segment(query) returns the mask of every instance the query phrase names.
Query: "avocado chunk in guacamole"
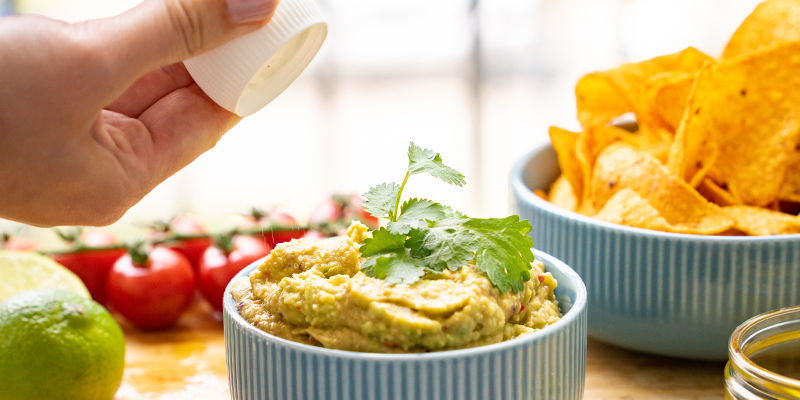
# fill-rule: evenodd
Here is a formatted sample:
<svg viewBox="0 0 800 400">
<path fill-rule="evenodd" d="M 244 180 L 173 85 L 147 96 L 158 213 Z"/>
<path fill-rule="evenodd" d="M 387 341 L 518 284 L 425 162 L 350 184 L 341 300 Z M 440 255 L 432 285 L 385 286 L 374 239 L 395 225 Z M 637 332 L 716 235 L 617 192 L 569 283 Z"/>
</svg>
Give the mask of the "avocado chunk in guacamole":
<svg viewBox="0 0 800 400">
<path fill-rule="evenodd" d="M 252 275 L 234 280 L 231 292 L 241 315 L 253 325 L 275 336 L 303 343 L 336 349 L 367 352 L 422 352 L 458 349 L 496 343 L 537 331 L 562 317 L 553 293 L 557 283 L 538 261 L 532 264 L 531 279 L 525 283 L 523 291 L 502 293 L 473 265 L 467 265 L 456 271 L 427 276 L 412 284 L 390 284 L 383 280 L 366 276 L 358 269 L 362 261 L 359 248 L 368 234 L 365 225 L 353 224 L 345 236 L 326 239 L 297 239 L 277 245 Z"/>
</svg>

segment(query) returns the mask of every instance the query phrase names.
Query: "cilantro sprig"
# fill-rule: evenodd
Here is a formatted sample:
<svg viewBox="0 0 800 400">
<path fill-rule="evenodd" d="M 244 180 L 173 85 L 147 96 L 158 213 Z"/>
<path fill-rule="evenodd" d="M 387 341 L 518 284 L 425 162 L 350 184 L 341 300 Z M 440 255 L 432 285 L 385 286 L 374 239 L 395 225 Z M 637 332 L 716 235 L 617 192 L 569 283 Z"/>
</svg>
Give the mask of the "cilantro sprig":
<svg viewBox="0 0 800 400">
<path fill-rule="evenodd" d="M 427 173 L 449 184 L 460 186 L 465 184 L 464 175 L 443 163 L 440 154 L 410 143 L 408 150 L 409 165 L 402 183 L 385 183 L 372 187 L 365 195 L 364 208 L 375 217 L 389 219 L 387 226 L 374 231 L 371 238 L 366 239 L 360 250 L 366 260 L 361 268 L 366 275 L 386 280 L 391 283 L 414 283 L 426 273 L 439 273 L 445 270 L 455 271 L 474 260 L 477 266 L 501 292 L 522 290 L 525 281 L 530 279 L 529 271 L 534 258 L 532 251 L 532 239 L 527 235 L 532 229 L 531 224 L 515 215 L 504 218 L 471 218 L 458 212 L 447 206 L 425 199 L 411 198 L 401 204 L 402 193 L 410 177 L 417 174 Z"/>
</svg>

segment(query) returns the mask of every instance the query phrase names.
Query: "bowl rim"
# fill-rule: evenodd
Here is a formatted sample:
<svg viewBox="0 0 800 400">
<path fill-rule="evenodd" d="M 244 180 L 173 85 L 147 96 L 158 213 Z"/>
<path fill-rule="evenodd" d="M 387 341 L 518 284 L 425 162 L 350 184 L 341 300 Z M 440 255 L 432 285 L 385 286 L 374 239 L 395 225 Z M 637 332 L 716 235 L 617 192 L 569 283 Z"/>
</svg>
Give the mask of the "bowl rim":
<svg viewBox="0 0 800 400">
<path fill-rule="evenodd" d="M 559 320 L 537 332 L 497 343 L 469 348 L 425 353 L 377 353 L 332 349 L 305 344 L 278 337 L 261 330 L 246 321 L 236 309 L 230 290 L 233 280 L 246 275 L 263 263 L 264 258 L 260 259 L 241 270 L 231 281 L 226 288 L 223 300 L 224 319 L 230 318 L 232 322 L 237 324 L 251 334 L 285 347 L 295 350 L 333 357 L 364 360 L 421 361 L 438 360 L 462 357 L 479 356 L 486 353 L 498 352 L 526 345 L 530 342 L 542 340 L 554 335 L 559 331 L 579 322 L 580 315 L 586 310 L 587 300 L 586 286 L 578 274 L 562 261 L 542 251 L 533 248 L 535 259 L 542 261 L 545 265 L 545 272 L 550 268 L 556 268 L 561 274 L 566 275 L 575 287 L 575 298 L 572 302 L 571 308 Z"/>
<path fill-rule="evenodd" d="M 580 222 L 586 225 L 591 225 L 618 232 L 638 236 L 652 236 L 667 239 L 706 242 L 723 242 L 736 244 L 751 243 L 756 244 L 786 242 L 795 242 L 800 240 L 800 234 L 788 234 L 753 236 L 731 236 L 676 233 L 658 231 L 616 224 L 599 220 L 560 208 L 536 195 L 531 188 L 527 186 L 523 178 L 526 167 L 532 158 L 552 148 L 550 141 L 537 146 L 532 150 L 528 152 L 513 165 L 510 176 L 511 188 L 517 200 L 527 203 L 563 218 Z"/>
</svg>

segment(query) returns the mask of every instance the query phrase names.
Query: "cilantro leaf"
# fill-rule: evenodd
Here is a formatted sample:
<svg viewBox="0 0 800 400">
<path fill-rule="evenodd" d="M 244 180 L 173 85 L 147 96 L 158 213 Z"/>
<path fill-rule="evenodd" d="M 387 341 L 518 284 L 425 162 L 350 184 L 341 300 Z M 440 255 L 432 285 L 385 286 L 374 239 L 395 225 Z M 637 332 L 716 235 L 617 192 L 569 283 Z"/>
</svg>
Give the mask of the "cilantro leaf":
<svg viewBox="0 0 800 400">
<path fill-rule="evenodd" d="M 412 256 L 423 259 L 424 263 L 433 269 L 441 271 L 446 268 L 454 271 L 472 261 L 475 257 L 475 253 L 478 249 L 476 237 L 473 233 L 463 228 L 463 223 L 468 219 L 462 215 L 430 222 L 427 226 L 413 229 L 408 233 L 409 237 L 406 243 Z"/>
<path fill-rule="evenodd" d="M 383 279 L 390 283 L 412 283 L 419 279 L 425 272 L 426 268 L 418 260 L 409 256 L 408 251 L 404 246 L 406 239 L 406 235 L 391 234 L 386 228 L 381 228 L 373 232 L 372 238 L 367 238 L 360 248 L 361 255 L 368 258 L 361 266 L 361 271 L 368 276 Z"/>
<path fill-rule="evenodd" d="M 408 173 L 411 175 L 427 172 L 433 176 L 440 179 L 449 184 L 459 186 L 463 186 L 465 182 L 464 176 L 456 170 L 443 164 L 440 154 L 417 146 L 413 142 L 409 144 L 408 153 L 409 162 Z"/>
<path fill-rule="evenodd" d="M 531 224 L 526 220 L 520 220 L 516 214 L 505 218 L 469 219 L 463 225 L 479 237 L 479 248 L 476 252 L 476 259 L 478 268 L 486 273 L 493 284 L 502 292 L 510 290 L 517 292 L 523 289 L 523 283 L 530 279 L 531 264 L 534 260 L 534 256 L 531 250 L 533 243 L 532 238 L 526 234 L 532 230 Z"/>
<path fill-rule="evenodd" d="M 401 283 L 410 284 L 415 282 L 424 274 L 426 270 L 425 266 L 421 264 L 420 260 L 412 257 L 408 253 L 406 249 L 401 252 L 391 253 L 379 256 L 371 257 L 361 266 L 361 270 L 368 276 L 386 280 L 389 283 Z"/>
<path fill-rule="evenodd" d="M 378 218 L 386 218 L 391 220 L 395 219 L 394 213 L 397 200 L 400 194 L 400 185 L 393 183 L 384 183 L 371 188 L 363 195 L 366 199 L 362 205 L 370 214 Z"/>
<path fill-rule="evenodd" d="M 373 231 L 372 237 L 364 240 L 364 244 L 360 248 L 361 256 L 367 257 L 401 251 L 405 249 L 406 236 L 391 233 L 385 228 L 380 228 L 380 229 Z"/>
<path fill-rule="evenodd" d="M 411 230 L 406 245 L 410 250 L 410 255 L 422 259 L 424 264 L 433 269 L 449 268 L 454 271 L 475 258 L 478 269 L 486 273 L 489 279 L 501 292 L 523 290 L 523 282 L 530 280 L 530 263 L 534 261 L 531 249 L 533 240 L 526 235 L 531 229 L 531 225 L 526 221 L 520 221 L 518 215 L 505 218 L 478 219 L 463 217 L 450 218 L 430 222 L 429 226 Z"/>
<path fill-rule="evenodd" d="M 401 195 L 410 176 L 421 173 L 427 173 L 448 183 L 461 186 L 465 183 L 463 175 L 451 167 L 444 165 L 439 154 L 419 147 L 411 143 L 408 150 L 409 166 L 402 184 L 386 183 L 372 187 L 365 195 L 364 207 L 371 215 L 390 219 L 387 226 L 374 231 L 371 238 L 366 239 L 360 249 L 361 255 L 366 258 L 360 269 L 368 276 L 383 279 L 390 283 L 414 283 L 427 272 L 440 272 L 446 269 L 454 271 L 473 262 L 501 292 L 523 290 L 525 281 L 530 279 L 530 264 L 534 261 L 531 238 L 527 235 L 532 229 L 531 224 L 516 217 L 482 219 L 470 218 L 448 207 L 429 200 L 413 198 L 400 205 Z"/>
<path fill-rule="evenodd" d="M 406 234 L 412 229 L 427 226 L 429 220 L 438 220 L 450 215 L 458 214 L 450 208 L 429 200 L 413 198 L 406 201 L 401 208 L 400 214 L 396 221 L 389 223 L 387 227 L 390 232 L 397 234 Z"/>
</svg>

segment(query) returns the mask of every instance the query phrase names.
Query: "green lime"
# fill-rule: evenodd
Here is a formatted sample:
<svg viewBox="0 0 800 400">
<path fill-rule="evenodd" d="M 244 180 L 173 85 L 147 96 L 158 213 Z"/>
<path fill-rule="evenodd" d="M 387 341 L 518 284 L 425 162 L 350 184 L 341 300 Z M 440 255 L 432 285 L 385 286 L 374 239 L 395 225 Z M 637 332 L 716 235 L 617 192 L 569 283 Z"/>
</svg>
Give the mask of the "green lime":
<svg viewBox="0 0 800 400">
<path fill-rule="evenodd" d="M 67 291 L 52 289 L 38 289 L 17 294 L 0 303 L 0 389 L 0 400 L 111 400 L 121 382 L 124 365 L 124 337 L 121 329 L 106 309 L 91 300 Z"/>
<path fill-rule="evenodd" d="M 0 250 L 0 300 L 1 301 L 14 294 L 24 291 L 40 288 L 62 289 L 78 294 L 86 298 L 90 298 L 88 290 L 79 278 L 66 268 L 49 258 L 37 253 L 29 252 Z"/>
</svg>

